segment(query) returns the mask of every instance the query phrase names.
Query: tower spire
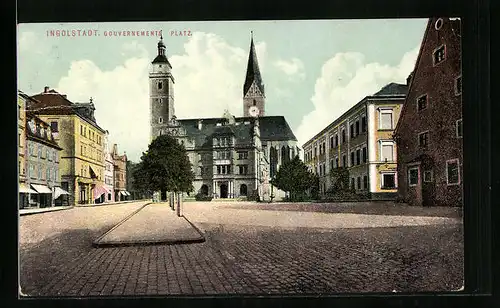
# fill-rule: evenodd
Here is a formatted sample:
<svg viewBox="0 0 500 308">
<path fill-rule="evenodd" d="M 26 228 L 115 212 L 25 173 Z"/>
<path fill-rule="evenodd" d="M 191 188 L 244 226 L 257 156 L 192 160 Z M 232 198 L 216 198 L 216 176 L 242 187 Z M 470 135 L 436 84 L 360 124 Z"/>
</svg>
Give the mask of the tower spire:
<svg viewBox="0 0 500 308">
<path fill-rule="evenodd" d="M 243 95 L 245 96 L 248 91 L 253 83 L 255 82 L 259 88 L 259 89 L 264 96 L 264 88 L 258 63 L 257 56 L 253 39 L 253 31 L 251 31 L 251 40 L 250 49 L 247 67 L 245 83 L 244 84 Z"/>
</svg>

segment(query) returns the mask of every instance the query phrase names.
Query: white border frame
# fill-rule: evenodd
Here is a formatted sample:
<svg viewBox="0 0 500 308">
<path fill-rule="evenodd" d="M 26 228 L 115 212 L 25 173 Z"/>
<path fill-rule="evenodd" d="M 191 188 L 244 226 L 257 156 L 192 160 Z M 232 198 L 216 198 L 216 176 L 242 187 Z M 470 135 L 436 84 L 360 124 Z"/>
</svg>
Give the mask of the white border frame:
<svg viewBox="0 0 500 308">
<path fill-rule="evenodd" d="M 417 113 L 419 113 L 427 109 L 428 109 L 429 103 L 429 97 L 427 93 L 421 95 L 416 98 L 416 107 Z M 419 99 L 425 96 L 426 96 L 426 107 L 422 109 L 419 109 Z"/>
<path fill-rule="evenodd" d="M 432 169 L 430 170 L 424 170 L 423 173 L 423 182 L 428 183 L 434 182 L 434 178 L 433 171 Z M 430 180 L 426 180 L 425 174 L 427 173 L 430 173 Z"/>
<path fill-rule="evenodd" d="M 447 59 L 447 51 L 446 44 L 442 44 L 440 45 L 434 49 L 431 55 L 432 59 L 433 67 L 434 67 L 446 61 Z M 437 63 L 435 62 L 434 55 L 435 54 L 437 50 L 442 49 L 440 48 L 444 47 L 444 58 L 441 62 Z"/>
<path fill-rule="evenodd" d="M 378 118 L 379 120 L 378 130 L 394 130 L 395 125 L 394 124 L 394 108 L 392 107 L 379 107 L 378 110 L 378 114 L 379 114 Z M 391 115 L 391 128 L 382 128 L 382 123 L 381 119 L 382 113 L 390 113 Z"/>
<path fill-rule="evenodd" d="M 397 171 L 380 171 L 380 179 L 381 177 L 380 185 L 380 189 L 396 189 L 398 188 L 397 181 Z M 394 175 L 394 181 L 395 185 L 394 188 L 385 188 L 384 185 L 384 175 Z"/>
<path fill-rule="evenodd" d="M 419 166 L 411 166 L 410 168 L 409 166 L 407 171 L 408 177 L 408 185 L 409 187 L 413 187 L 417 186 L 420 182 L 420 170 Z M 411 178 L 410 176 L 411 170 L 417 170 L 417 183 L 413 184 L 410 182 Z"/>
<path fill-rule="evenodd" d="M 460 163 L 458 158 L 454 159 L 451 159 L 446 161 L 446 167 L 445 171 L 446 177 L 447 186 L 449 186 L 460 185 L 461 181 L 460 172 Z M 448 174 L 448 164 L 451 162 L 455 162 L 457 163 L 458 173 L 458 182 L 456 183 L 449 183 Z"/>
</svg>

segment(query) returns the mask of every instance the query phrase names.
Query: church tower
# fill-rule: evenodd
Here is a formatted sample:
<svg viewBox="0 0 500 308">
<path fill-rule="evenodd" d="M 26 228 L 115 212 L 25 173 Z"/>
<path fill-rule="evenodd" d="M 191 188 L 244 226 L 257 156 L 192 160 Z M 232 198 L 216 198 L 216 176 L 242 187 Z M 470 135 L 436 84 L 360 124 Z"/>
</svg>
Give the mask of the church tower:
<svg viewBox="0 0 500 308">
<path fill-rule="evenodd" d="M 174 104 L 174 78 L 171 73 L 172 67 L 166 56 L 166 47 L 161 36 L 161 38 L 157 45 L 158 53 L 156 57 L 152 62 L 152 67 L 149 76 L 150 100 L 150 112 L 151 140 L 152 140 L 162 133 L 162 128 L 166 126 L 175 115 Z"/>
<path fill-rule="evenodd" d="M 253 39 L 253 31 L 252 33 L 249 56 L 248 61 L 247 68 L 246 77 L 243 89 L 243 117 L 256 116 L 265 116 L 265 98 L 264 85 L 262 81 Z"/>
</svg>

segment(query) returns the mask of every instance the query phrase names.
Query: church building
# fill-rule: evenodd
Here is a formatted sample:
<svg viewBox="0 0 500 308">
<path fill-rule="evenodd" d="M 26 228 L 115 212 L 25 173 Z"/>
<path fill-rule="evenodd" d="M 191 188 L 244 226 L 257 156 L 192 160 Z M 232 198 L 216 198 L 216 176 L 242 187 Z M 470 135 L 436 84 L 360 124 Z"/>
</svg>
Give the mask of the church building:
<svg viewBox="0 0 500 308">
<path fill-rule="evenodd" d="M 174 101 L 174 90 L 175 80 L 172 73 L 172 67 L 166 55 L 166 47 L 161 38 L 158 44 L 158 54 L 153 61 L 149 77 L 150 93 L 150 112 L 151 140 L 162 134 L 170 134 L 185 146 L 195 175 L 194 185 L 194 194 L 219 198 L 247 198 L 263 200 L 284 198 L 284 193 L 272 187 L 269 182 L 282 164 L 300 153 L 296 138 L 284 116 L 265 116 L 265 92 L 252 36 L 250 47 L 246 76 L 243 86 L 243 117 L 234 117 L 227 110 L 221 118 L 176 119 Z"/>
</svg>

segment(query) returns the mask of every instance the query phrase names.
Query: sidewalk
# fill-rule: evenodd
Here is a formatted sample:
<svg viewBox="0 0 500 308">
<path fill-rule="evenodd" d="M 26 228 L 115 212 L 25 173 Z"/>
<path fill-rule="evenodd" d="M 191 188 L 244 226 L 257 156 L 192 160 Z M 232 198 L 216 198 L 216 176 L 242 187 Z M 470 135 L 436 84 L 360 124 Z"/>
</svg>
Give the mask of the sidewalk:
<svg viewBox="0 0 500 308">
<path fill-rule="evenodd" d="M 74 208 L 74 206 L 53 206 L 55 207 L 37 208 L 33 208 L 19 209 L 19 215 L 21 216 L 26 215 L 37 214 L 41 213 L 57 211 L 69 209 Z"/>
<path fill-rule="evenodd" d="M 93 242 L 93 247 L 125 246 L 155 244 L 175 244 L 204 242 L 205 239 L 202 233 L 184 217 L 178 217 L 175 212 L 169 207 L 168 203 L 151 203 L 129 216 L 106 233 Z"/>
<path fill-rule="evenodd" d="M 82 204 L 77 204 L 74 206 L 79 207 L 85 207 L 100 206 L 113 205 L 117 204 L 121 204 L 137 202 L 141 202 L 146 201 L 144 202 L 149 202 L 152 200 L 148 199 L 139 199 L 137 200 L 130 200 L 122 201 L 110 202 L 100 203 Z"/>
</svg>

